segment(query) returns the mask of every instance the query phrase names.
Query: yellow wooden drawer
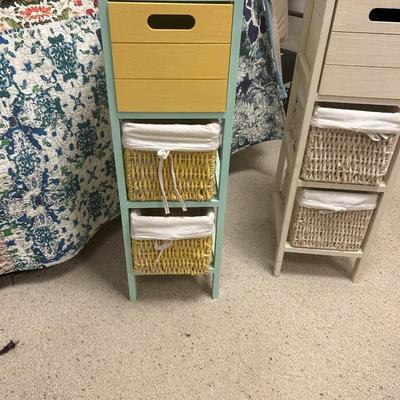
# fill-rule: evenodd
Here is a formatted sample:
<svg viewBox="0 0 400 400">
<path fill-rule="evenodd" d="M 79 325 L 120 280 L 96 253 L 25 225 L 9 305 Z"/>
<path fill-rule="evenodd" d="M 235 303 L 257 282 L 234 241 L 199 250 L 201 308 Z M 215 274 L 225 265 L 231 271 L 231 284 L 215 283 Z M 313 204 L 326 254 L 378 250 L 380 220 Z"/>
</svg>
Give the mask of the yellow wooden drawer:
<svg viewBox="0 0 400 400">
<path fill-rule="evenodd" d="M 227 81 L 222 79 L 204 80 L 200 79 L 192 80 L 181 79 L 177 80 L 137 79 L 115 79 L 115 86 L 118 111 L 123 112 L 224 112 L 226 107 Z"/>
<path fill-rule="evenodd" d="M 114 43 L 112 47 L 114 70 L 114 78 L 154 79 L 227 79 L 229 67 L 230 49 L 230 44 L 152 44 L 129 43 Z"/>
<path fill-rule="evenodd" d="M 337 32 L 332 32 L 330 39 L 326 59 L 326 64 L 360 66 L 393 67 L 400 68 L 400 35 L 378 34 L 368 34 Z"/>
<path fill-rule="evenodd" d="M 400 34 L 400 22 L 391 22 L 386 20 L 374 21 L 370 19 L 378 16 L 378 14 L 374 14 L 378 8 L 385 9 L 392 19 L 396 17 L 400 9 L 400 0 L 338 0 L 332 28 L 333 31 L 350 32 L 378 33 L 393 34 Z M 372 13 L 371 15 L 371 10 L 376 10 Z"/>
<path fill-rule="evenodd" d="M 360 66 L 334 65 L 330 65 L 326 64 L 324 68 L 320 85 L 319 93 L 323 95 L 358 97 L 385 99 L 400 99 L 400 68 L 358 67 Z"/>
<path fill-rule="evenodd" d="M 158 3 L 110 2 L 108 6 L 111 41 L 115 43 L 230 43 L 233 8 L 232 4 Z M 160 26 L 168 29 L 156 29 L 151 27 L 151 17 L 157 21 L 158 16 L 164 20 Z M 179 29 L 175 27 L 181 26 L 181 22 L 191 18 L 194 22 L 194 26 L 190 28 L 184 24 L 186 29 Z"/>
</svg>

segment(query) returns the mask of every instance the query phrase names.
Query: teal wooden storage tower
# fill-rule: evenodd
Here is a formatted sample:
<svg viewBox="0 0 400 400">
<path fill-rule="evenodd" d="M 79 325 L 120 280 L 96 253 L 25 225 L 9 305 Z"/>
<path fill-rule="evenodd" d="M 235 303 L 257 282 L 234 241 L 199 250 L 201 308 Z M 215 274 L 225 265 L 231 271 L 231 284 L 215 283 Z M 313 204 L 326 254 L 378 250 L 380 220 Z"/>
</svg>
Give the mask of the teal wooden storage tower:
<svg viewBox="0 0 400 400">
<path fill-rule="evenodd" d="M 163 208 L 162 201 L 128 201 L 121 134 L 122 122 L 128 120 L 140 121 L 171 120 L 219 120 L 222 127 L 222 138 L 218 153 L 216 175 L 217 187 L 215 197 L 206 201 L 185 201 L 188 208 L 213 208 L 216 214 L 215 231 L 213 242 L 213 258 L 208 271 L 212 276 L 212 297 L 216 298 L 219 294 L 223 237 L 233 120 L 242 20 L 243 0 L 222 1 L 216 0 L 199 0 L 166 2 L 161 0 L 148 2 L 118 1 L 100 0 L 100 10 L 102 41 L 104 53 L 113 143 L 119 194 L 130 299 L 135 302 L 137 294 L 136 276 L 131 247 L 130 210 L 137 209 Z M 172 208 L 180 208 L 182 203 L 171 201 L 167 204 Z"/>
</svg>

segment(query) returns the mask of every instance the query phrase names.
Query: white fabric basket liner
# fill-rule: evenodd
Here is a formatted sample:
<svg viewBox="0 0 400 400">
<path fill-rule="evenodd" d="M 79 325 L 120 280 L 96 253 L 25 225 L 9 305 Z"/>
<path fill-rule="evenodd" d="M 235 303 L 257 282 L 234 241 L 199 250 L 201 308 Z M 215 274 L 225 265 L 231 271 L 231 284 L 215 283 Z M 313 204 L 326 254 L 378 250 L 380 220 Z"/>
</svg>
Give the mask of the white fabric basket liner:
<svg viewBox="0 0 400 400">
<path fill-rule="evenodd" d="M 132 210 L 130 215 L 131 225 L 131 235 L 132 239 L 141 240 L 162 240 L 167 241 L 208 237 L 214 235 L 215 225 L 215 214 L 213 209 L 209 209 L 206 215 L 198 216 L 145 216 L 141 214 L 140 210 Z"/>
<path fill-rule="evenodd" d="M 122 141 L 123 147 L 129 149 L 153 151 L 163 150 L 172 151 L 191 151 L 196 152 L 216 150 L 219 146 L 219 138 L 221 130 L 221 126 L 218 122 L 214 122 L 206 124 L 148 124 L 129 122 L 124 122 L 122 126 Z"/>
<path fill-rule="evenodd" d="M 381 134 L 381 135 L 396 134 L 400 134 L 400 112 L 392 113 L 344 109 L 328 108 L 316 106 L 311 121 L 311 126 L 319 128 L 328 128 L 349 130 L 372 135 Z"/>
<path fill-rule="evenodd" d="M 317 209 L 336 212 L 343 211 L 349 211 L 372 210 L 376 208 L 378 199 L 378 193 L 362 193 L 346 192 L 326 191 L 307 189 L 301 189 L 296 196 L 296 201 L 301 207 Z"/>
</svg>

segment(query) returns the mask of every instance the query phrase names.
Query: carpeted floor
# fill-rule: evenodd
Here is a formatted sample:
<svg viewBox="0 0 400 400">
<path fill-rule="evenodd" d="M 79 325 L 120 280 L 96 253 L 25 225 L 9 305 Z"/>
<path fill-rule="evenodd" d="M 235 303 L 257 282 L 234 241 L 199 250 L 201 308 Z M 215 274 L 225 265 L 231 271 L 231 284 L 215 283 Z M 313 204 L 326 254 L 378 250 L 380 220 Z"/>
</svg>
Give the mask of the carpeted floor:
<svg viewBox="0 0 400 400">
<path fill-rule="evenodd" d="M 79 256 L 64 264 L 47 270 L 0 277 L 0 346 L 12 339 L 20 341 L 16 348 L 0 358 L 0 399 L 20 400 L 58 399 L 62 400 L 93 399 L 177 400 L 216 399 L 304 400 L 323 399 L 378 400 L 400 398 L 400 226 L 399 222 L 400 186 L 383 221 L 382 228 L 373 248 L 368 267 L 360 284 L 352 284 L 349 278 L 350 264 L 347 260 L 305 256 L 287 256 L 281 278 L 274 278 L 270 270 L 275 244 L 270 191 L 279 142 L 260 145 L 234 156 L 232 162 L 224 254 L 221 299 L 211 300 L 209 278 L 173 277 L 140 278 L 137 304 L 128 301 L 119 221 L 115 221 L 104 228 Z"/>
</svg>

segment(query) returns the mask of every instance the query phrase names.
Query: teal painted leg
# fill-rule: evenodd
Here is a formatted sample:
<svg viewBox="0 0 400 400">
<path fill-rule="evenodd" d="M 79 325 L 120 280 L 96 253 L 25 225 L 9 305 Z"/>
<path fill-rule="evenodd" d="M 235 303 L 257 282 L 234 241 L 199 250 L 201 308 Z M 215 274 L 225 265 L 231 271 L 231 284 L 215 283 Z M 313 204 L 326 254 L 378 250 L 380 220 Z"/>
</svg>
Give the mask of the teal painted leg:
<svg viewBox="0 0 400 400">
<path fill-rule="evenodd" d="M 224 229 L 223 231 L 224 220 L 223 209 L 219 208 L 217 211 L 217 219 L 215 236 L 215 240 L 214 263 L 214 268 L 212 280 L 212 298 L 219 298 L 220 283 L 221 267 L 222 255 L 223 235 Z"/>
<path fill-rule="evenodd" d="M 137 290 L 136 277 L 134 272 L 133 269 L 130 273 L 129 271 L 128 274 L 129 298 L 131 302 L 135 302 L 137 299 Z"/>
<path fill-rule="evenodd" d="M 131 301 L 135 301 L 137 296 L 136 279 L 133 263 L 131 246 L 130 221 L 129 209 L 127 199 L 125 181 L 123 160 L 122 153 L 121 137 L 119 132 L 120 128 L 120 125 L 118 120 L 114 118 L 111 123 L 112 125 L 113 133 L 115 128 L 118 130 L 118 134 L 113 134 L 113 140 L 114 154 L 117 172 L 117 178 L 118 184 L 122 226 L 124 243 L 125 256 L 129 290 L 129 297 Z"/>
<path fill-rule="evenodd" d="M 214 270 L 212 286 L 212 297 L 216 299 L 219 295 L 223 241 L 224 227 L 224 220 L 227 198 L 227 191 L 229 172 L 230 157 L 232 136 L 233 121 L 233 117 L 235 105 L 239 50 L 240 50 L 241 30 L 241 25 L 243 14 L 243 0 L 234 1 L 233 25 L 231 41 L 230 68 L 228 87 L 227 106 L 226 117 L 224 122 L 223 139 L 221 154 L 221 165 L 219 191 L 220 206 L 217 212 L 216 232 L 215 237 Z"/>
<path fill-rule="evenodd" d="M 126 208 L 125 210 L 121 210 L 121 217 L 123 230 L 124 244 L 125 255 L 128 280 L 129 293 L 129 297 L 132 302 L 136 301 L 137 295 L 137 291 L 136 278 L 133 265 L 132 253 L 131 246 L 130 227 L 129 216 L 129 209 Z"/>
<path fill-rule="evenodd" d="M 215 272 L 214 272 L 212 280 L 212 298 L 215 299 L 219 297 L 220 276 L 219 272 L 217 275 Z"/>
<path fill-rule="evenodd" d="M 116 172 L 118 188 L 123 232 L 124 244 L 129 290 L 129 296 L 131 301 L 136 301 L 136 279 L 133 267 L 131 248 L 129 213 L 129 209 L 127 200 L 121 139 L 121 129 L 117 111 L 115 95 L 111 50 L 111 42 L 109 33 L 107 1 L 103 0 L 100 3 L 101 30 L 107 82 L 107 88 L 109 104 L 109 111 Z"/>
</svg>

